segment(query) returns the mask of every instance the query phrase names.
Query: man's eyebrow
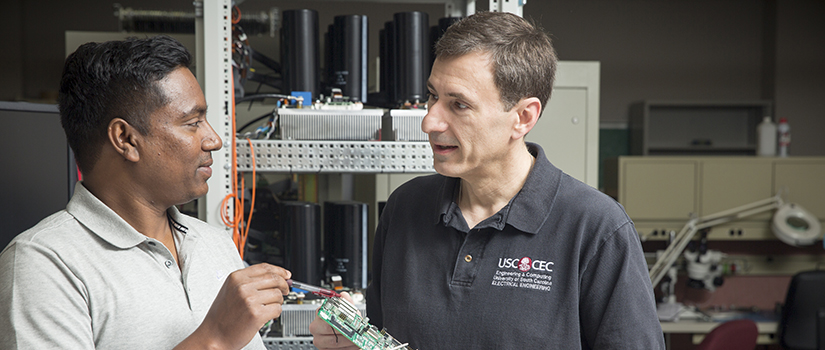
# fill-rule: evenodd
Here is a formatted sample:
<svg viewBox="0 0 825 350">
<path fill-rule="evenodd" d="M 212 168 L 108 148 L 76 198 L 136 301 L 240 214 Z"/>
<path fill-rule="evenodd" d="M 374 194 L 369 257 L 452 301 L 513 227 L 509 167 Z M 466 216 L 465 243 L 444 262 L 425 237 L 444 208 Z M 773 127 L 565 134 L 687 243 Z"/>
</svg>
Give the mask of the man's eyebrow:
<svg viewBox="0 0 825 350">
<path fill-rule="evenodd" d="M 182 114 L 182 117 L 188 117 L 195 116 L 206 115 L 208 107 L 209 106 L 194 106 L 192 109 Z"/>
<path fill-rule="evenodd" d="M 468 98 L 464 95 L 460 93 L 455 92 L 451 92 L 446 94 L 447 96 L 454 97 L 458 99 L 464 100 L 468 100 Z"/>
<path fill-rule="evenodd" d="M 456 92 L 448 92 L 450 93 L 446 93 L 446 95 L 452 97 L 464 100 L 468 100 L 468 99 L 464 94 Z M 428 89 L 432 90 L 436 90 L 428 80 L 427 85 Z"/>
</svg>

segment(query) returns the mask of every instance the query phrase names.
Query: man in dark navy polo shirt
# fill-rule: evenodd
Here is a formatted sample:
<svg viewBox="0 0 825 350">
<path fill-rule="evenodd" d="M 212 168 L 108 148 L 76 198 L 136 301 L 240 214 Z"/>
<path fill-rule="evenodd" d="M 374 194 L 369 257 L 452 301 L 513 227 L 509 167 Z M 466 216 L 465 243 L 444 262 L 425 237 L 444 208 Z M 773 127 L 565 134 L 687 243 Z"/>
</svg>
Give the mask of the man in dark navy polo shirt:
<svg viewBox="0 0 825 350">
<path fill-rule="evenodd" d="M 397 339 L 419 349 L 664 349 L 664 340 L 656 313 L 653 291 L 637 233 L 622 207 L 609 197 L 563 173 L 549 162 L 540 146 L 524 142 L 524 136 L 533 128 L 550 96 L 557 58 L 547 34 L 512 13 L 486 13 L 475 14 L 451 26 L 436 46 L 436 57 L 428 83 L 430 97 L 422 128 L 429 136 L 437 175 L 419 177 L 401 186 L 390 196 L 381 218 L 375 239 L 372 282 L 367 291 L 367 313 L 372 324 L 384 328 Z M 310 327 L 318 349 L 355 347 L 317 317 Z"/>
</svg>

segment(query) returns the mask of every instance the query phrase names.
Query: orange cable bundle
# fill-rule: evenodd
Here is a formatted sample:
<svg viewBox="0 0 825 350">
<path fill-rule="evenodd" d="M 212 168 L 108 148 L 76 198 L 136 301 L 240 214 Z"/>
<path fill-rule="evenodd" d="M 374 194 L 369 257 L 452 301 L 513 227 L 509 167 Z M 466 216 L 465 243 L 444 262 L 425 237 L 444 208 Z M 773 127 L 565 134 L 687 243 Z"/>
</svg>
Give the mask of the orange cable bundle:
<svg viewBox="0 0 825 350">
<path fill-rule="evenodd" d="M 251 153 L 252 169 L 252 189 L 250 211 L 247 220 L 245 224 L 245 228 L 240 238 L 240 247 L 244 247 L 245 247 L 255 206 L 256 192 L 256 163 L 254 147 L 250 139 L 247 138 L 249 145 Z M 243 259 L 243 252 L 241 252 L 241 256 Z M 242 248 L 239 250 L 243 251 Z"/>
<path fill-rule="evenodd" d="M 232 179 L 232 191 L 223 200 L 221 204 L 221 219 L 226 226 L 232 229 L 233 233 L 232 238 L 242 260 L 243 257 L 255 203 L 256 191 L 256 165 L 254 148 L 250 139 L 246 139 L 248 140 L 252 158 L 252 190 L 250 211 L 243 230 L 241 227 L 244 216 L 244 209 L 243 205 L 244 199 L 245 179 L 241 176 L 241 184 L 239 188 L 238 183 L 237 152 L 236 117 L 234 89 L 234 79 L 229 79 L 230 83 L 231 99 L 232 101 L 230 105 L 231 111 L 231 167 L 230 171 Z M 237 6 L 233 6 L 232 13 L 231 23 L 235 24 L 239 23 L 241 16 L 241 11 Z M 234 209 L 230 215 L 229 210 L 230 200 Z M 240 195 L 238 192 L 240 187 Z"/>
<path fill-rule="evenodd" d="M 241 11 L 237 5 L 232 6 L 231 23 L 233 24 L 237 24 L 240 22 L 241 16 Z"/>
</svg>

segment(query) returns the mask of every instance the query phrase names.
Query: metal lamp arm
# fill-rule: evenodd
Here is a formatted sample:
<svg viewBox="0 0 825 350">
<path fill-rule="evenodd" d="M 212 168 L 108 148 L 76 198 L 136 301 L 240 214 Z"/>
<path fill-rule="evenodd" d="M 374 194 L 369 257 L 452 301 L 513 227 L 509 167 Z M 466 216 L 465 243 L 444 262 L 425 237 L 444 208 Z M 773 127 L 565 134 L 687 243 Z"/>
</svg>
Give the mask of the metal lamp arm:
<svg viewBox="0 0 825 350">
<path fill-rule="evenodd" d="M 650 270 L 650 276 L 653 286 L 656 286 L 666 274 L 668 270 L 681 254 L 693 237 L 697 231 L 743 218 L 778 208 L 784 203 L 778 194 L 772 197 L 703 217 L 690 219 L 677 235 L 658 259 Z"/>
</svg>

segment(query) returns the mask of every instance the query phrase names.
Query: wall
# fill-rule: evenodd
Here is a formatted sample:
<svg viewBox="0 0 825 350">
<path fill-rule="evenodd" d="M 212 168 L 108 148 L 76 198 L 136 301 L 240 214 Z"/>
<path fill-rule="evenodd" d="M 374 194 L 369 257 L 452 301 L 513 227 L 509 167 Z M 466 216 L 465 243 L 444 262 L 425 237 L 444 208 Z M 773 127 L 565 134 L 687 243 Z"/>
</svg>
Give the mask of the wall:
<svg viewBox="0 0 825 350">
<path fill-rule="evenodd" d="M 18 97 L 22 97 L 21 88 L 23 79 L 22 64 L 22 48 L 23 38 L 20 34 L 23 30 L 23 22 L 21 18 L 23 0 L 10 0 L 8 4 L 4 4 L 4 10 L 0 12 L 0 33 L 12 33 L 11 35 L 5 34 L 3 40 L 4 50 L 0 50 L 0 89 L 0 100 L 10 100 Z"/>
<path fill-rule="evenodd" d="M 792 140 L 789 153 L 793 155 L 825 155 L 825 138 L 822 134 L 825 130 L 825 20 L 825 2 L 810 0 L 784 0 L 778 2 L 776 37 L 775 68 L 775 84 L 772 97 L 775 101 L 776 116 L 788 118 L 792 131 Z"/>
<path fill-rule="evenodd" d="M 627 122 L 629 103 L 646 99 L 678 99 L 697 100 L 720 99 L 760 99 L 761 41 L 762 26 L 761 21 L 762 1 L 703 1 L 599 0 L 594 1 L 549 1 L 528 3 L 538 7 L 524 13 L 534 15 L 554 37 L 559 56 L 563 60 L 600 60 L 602 65 L 601 120 L 607 122 Z"/>
</svg>

